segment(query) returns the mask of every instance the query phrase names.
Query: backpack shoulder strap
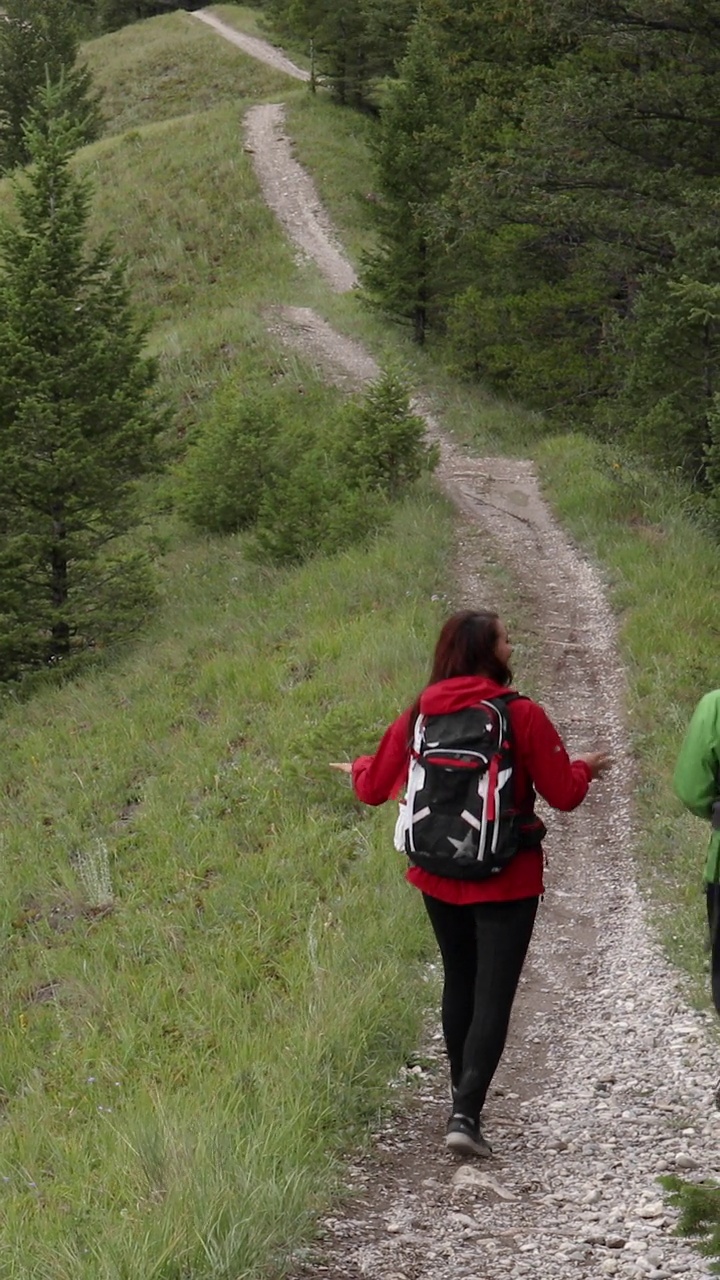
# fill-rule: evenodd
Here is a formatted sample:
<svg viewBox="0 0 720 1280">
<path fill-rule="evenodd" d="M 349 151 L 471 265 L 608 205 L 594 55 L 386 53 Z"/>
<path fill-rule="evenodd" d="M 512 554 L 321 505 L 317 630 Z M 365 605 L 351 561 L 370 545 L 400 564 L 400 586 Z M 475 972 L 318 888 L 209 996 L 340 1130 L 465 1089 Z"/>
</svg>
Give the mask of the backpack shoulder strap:
<svg viewBox="0 0 720 1280">
<path fill-rule="evenodd" d="M 509 691 L 483 700 L 492 705 L 500 704 L 503 708 L 515 701 L 521 700 L 528 701 L 530 700 L 529 696 L 515 691 Z"/>
</svg>

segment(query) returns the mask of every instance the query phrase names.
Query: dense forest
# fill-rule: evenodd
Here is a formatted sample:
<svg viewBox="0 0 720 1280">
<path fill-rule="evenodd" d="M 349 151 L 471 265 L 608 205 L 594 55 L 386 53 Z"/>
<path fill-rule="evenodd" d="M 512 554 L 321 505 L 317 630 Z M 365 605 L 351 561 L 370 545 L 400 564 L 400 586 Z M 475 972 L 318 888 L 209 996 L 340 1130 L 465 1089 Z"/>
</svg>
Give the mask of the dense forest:
<svg viewBox="0 0 720 1280">
<path fill-rule="evenodd" d="M 379 115 L 374 210 L 380 244 L 366 264 L 365 290 L 382 308 L 411 325 L 417 342 L 441 341 L 453 368 L 554 417 L 599 434 L 686 476 L 716 511 L 720 476 L 720 255 L 718 111 L 720 96 L 720 2 L 710 0 L 422 0 L 266 0 L 267 14 L 279 30 L 312 46 L 318 74 L 329 82 L 338 101 Z"/>
</svg>

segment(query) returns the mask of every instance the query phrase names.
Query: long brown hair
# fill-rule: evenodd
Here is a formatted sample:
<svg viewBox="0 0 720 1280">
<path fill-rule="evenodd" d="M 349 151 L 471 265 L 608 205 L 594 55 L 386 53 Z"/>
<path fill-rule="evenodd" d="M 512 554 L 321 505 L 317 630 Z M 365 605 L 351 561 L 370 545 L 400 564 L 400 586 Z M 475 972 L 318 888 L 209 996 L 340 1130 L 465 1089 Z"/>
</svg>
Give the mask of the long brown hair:
<svg viewBox="0 0 720 1280">
<path fill-rule="evenodd" d="M 499 614 L 488 610 L 462 610 L 450 616 L 444 624 L 437 640 L 428 684 L 433 684 L 443 680 L 461 676 L 485 676 L 504 686 L 510 685 L 512 681 L 512 672 L 509 666 L 500 660 L 495 652 L 498 639 Z M 419 713 L 420 697 L 412 706 L 410 714 L 410 731 L 412 736 L 414 723 Z"/>
<path fill-rule="evenodd" d="M 495 650 L 498 639 L 499 615 L 493 611 L 483 610 L 464 610 L 453 614 L 444 624 L 436 644 L 429 683 L 460 676 L 484 675 L 502 685 L 509 685 L 512 680 L 512 673 L 509 667 L 497 657 Z"/>
</svg>

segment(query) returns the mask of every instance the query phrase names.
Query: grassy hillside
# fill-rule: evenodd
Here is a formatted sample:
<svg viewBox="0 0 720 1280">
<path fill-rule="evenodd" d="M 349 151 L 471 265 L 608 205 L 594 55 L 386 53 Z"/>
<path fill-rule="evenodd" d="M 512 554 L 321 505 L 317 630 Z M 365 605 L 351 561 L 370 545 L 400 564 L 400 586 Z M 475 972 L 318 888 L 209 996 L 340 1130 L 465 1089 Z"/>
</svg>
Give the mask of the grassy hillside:
<svg viewBox="0 0 720 1280">
<path fill-rule="evenodd" d="M 447 569 L 444 509 L 429 494 L 419 508 L 399 511 L 392 534 L 371 548 L 287 574 L 248 566 L 239 540 L 182 545 L 165 560 L 165 607 L 133 655 L 117 666 L 7 712 L 3 727 L 9 749 L 0 762 L 3 827 L 2 926 L 4 1050 L 0 1067 L 0 1170 L 5 1228 L 4 1274 L 72 1277 L 249 1276 L 290 1245 L 330 1187 L 333 1154 L 381 1099 L 387 1077 L 413 1046 L 421 1004 L 419 953 L 426 940 L 418 905 L 388 847 L 391 813 L 362 810 L 324 762 L 373 741 L 389 714 L 421 684 L 435 616 L 429 598 Z"/>
<path fill-rule="evenodd" d="M 394 815 L 361 809 L 326 761 L 371 745 L 388 719 L 421 685 L 438 613 L 432 599 L 447 582 L 451 522 L 444 504 L 428 490 L 370 547 L 290 573 L 259 568 L 245 559 L 243 540 L 192 538 L 167 508 L 167 484 L 154 523 L 162 606 L 132 650 L 102 658 L 82 679 L 1 704 L 6 748 L 0 760 L 0 823 L 4 890 L 0 909 L 5 1039 L 0 1071 L 0 1175 L 4 1228 L 3 1275 L 71 1280 L 218 1278 L 266 1274 L 276 1267 L 332 1194 L 338 1175 L 335 1154 L 357 1137 L 416 1040 L 423 1002 L 419 958 L 428 941 L 418 898 L 405 884 L 387 837 Z M 297 266 L 259 196 L 242 142 L 242 113 L 260 80 L 246 79 L 234 100 L 211 57 L 222 63 L 227 46 L 196 24 L 187 78 L 195 95 L 174 97 L 164 79 L 165 55 L 176 81 L 188 19 L 176 14 L 87 46 L 111 82 L 110 49 L 126 122 L 78 158 L 95 183 L 95 229 L 110 234 L 126 257 L 137 306 L 151 318 L 167 396 L 177 411 L 177 432 L 202 430 L 205 400 L 224 379 L 286 382 L 330 420 L 339 395 L 267 335 L 267 308 L 280 300 L 304 305 L 323 295 L 310 273 Z M 211 86 L 203 87 L 204 49 L 210 54 Z M 236 78 L 246 61 L 230 50 Z M 151 517 L 158 498 L 147 491 Z"/>
<path fill-rule="evenodd" d="M 294 85 L 286 76 L 243 54 L 190 14 L 177 12 L 166 16 L 151 19 L 87 43 L 83 48 L 83 56 L 92 72 L 95 85 L 103 94 L 102 108 L 107 133 L 118 134 L 169 118 L 206 111 L 226 102 L 240 107 L 251 101 L 281 95 Z"/>
<path fill-rule="evenodd" d="M 302 294 L 303 275 L 261 196 L 247 155 L 242 148 L 242 105 L 225 105 L 211 111 L 151 125 L 123 138 L 112 138 L 87 150 L 81 163 L 90 171 L 96 189 L 95 222 L 99 232 L 111 234 L 119 252 L 125 257 L 136 303 L 154 321 L 152 345 L 161 358 L 165 380 L 175 399 L 187 407 L 181 421 L 195 417 L 196 406 L 230 368 L 238 377 L 260 365 L 271 371 L 280 359 L 266 335 L 266 308 L 296 299 Z"/>
<path fill-rule="evenodd" d="M 275 1271 L 334 1187 L 334 1153 L 355 1136 L 414 1042 L 422 1009 L 418 962 L 428 935 L 387 840 L 393 814 L 361 810 L 324 762 L 362 748 L 421 684 L 440 606 L 431 597 L 448 589 L 452 521 L 444 504 L 428 490 L 369 548 L 286 573 L 248 564 L 241 539 L 192 539 L 166 510 L 156 517 L 163 605 L 133 649 L 66 686 L 2 708 L 6 748 L 0 760 L 4 1052 L 0 1066 L 0 1174 L 5 1228 L 2 1273 L 53 1280 L 234 1280 Z M 601 557 L 624 620 L 650 859 L 667 893 L 683 897 L 694 920 L 701 834 L 679 816 L 668 788 L 669 763 L 694 695 L 712 678 L 717 642 L 717 588 L 707 581 L 717 550 L 688 521 L 681 494 L 657 493 L 624 462 L 619 466 L 581 438 L 541 439 L 542 423 L 443 376 L 432 352 L 419 357 L 396 330 L 347 299 L 331 299 L 311 272 L 297 265 L 261 199 L 242 142 L 242 113 L 265 93 L 289 102 L 290 132 L 357 256 L 367 242 L 368 124 L 255 65 L 188 16 L 176 13 L 86 46 L 97 76 L 110 86 L 107 136 L 79 158 L 97 183 L 96 228 L 111 233 L 127 258 L 138 306 L 154 319 L 152 335 L 179 430 L 201 430 L 205 400 L 226 375 L 311 385 L 331 416 L 335 397 L 317 375 L 267 337 L 267 307 L 278 302 L 313 305 L 401 361 L 434 391 L 461 435 L 481 448 L 529 449 L 538 456 L 548 489 L 577 535 Z M 700 967 L 700 932 L 682 919 L 683 959 Z"/>
</svg>

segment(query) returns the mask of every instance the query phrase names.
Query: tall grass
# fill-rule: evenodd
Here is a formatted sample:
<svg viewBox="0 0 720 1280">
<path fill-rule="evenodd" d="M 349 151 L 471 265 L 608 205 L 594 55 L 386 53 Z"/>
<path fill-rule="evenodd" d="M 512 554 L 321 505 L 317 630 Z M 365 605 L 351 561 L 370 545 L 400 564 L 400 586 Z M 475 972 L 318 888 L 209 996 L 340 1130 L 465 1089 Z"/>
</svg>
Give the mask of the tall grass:
<svg viewBox="0 0 720 1280">
<path fill-rule="evenodd" d="M 242 539 L 194 540 L 174 521 L 170 480 L 161 493 L 146 493 L 160 560 L 162 607 L 131 651 L 104 654 L 83 678 L 41 690 L 27 701 L 4 698 L 0 798 L 2 1005 L 5 1035 L 0 1063 L 0 1163 L 5 1275 L 102 1280 L 257 1276 L 277 1268 L 337 1184 L 337 1153 L 358 1138 L 385 1096 L 387 1080 L 415 1044 L 422 1009 L 421 958 L 428 941 L 418 902 L 390 848 L 391 813 L 362 810 L 326 761 L 371 747 L 387 721 L 417 691 L 438 617 L 433 598 L 448 575 L 450 528 L 446 507 L 429 491 L 397 513 L 392 529 L 368 548 L 285 573 L 248 564 Z M 202 429 L 205 401 L 225 375 L 317 388 L 321 377 L 267 334 L 268 307 L 280 302 L 309 303 L 320 288 L 292 255 L 262 201 L 242 141 L 242 114 L 251 93 L 245 73 L 237 102 L 211 60 L 207 102 L 202 75 L 206 47 L 244 69 L 243 56 L 180 14 L 100 41 L 95 53 L 116 93 L 118 131 L 77 157 L 95 183 L 94 233 L 110 233 L 126 259 L 136 305 L 147 316 L 180 436 Z M 191 29 L 187 100 L 177 87 Z"/>
<path fill-rule="evenodd" d="M 147 636 L 124 661 L 5 712 L 4 736 L 12 745 L 1 760 L 3 894 L 0 906 L 5 1036 L 0 1076 L 4 1112 L 0 1146 L 6 1274 L 109 1277 L 254 1275 L 296 1238 L 332 1183 L 332 1157 L 381 1102 L 388 1075 L 413 1046 L 422 1005 L 419 958 L 427 940 L 416 900 L 389 845 L 390 813 L 362 810 L 326 761 L 371 747 L 389 717 L 413 696 L 422 679 L 437 615 L 431 597 L 447 573 L 448 538 L 443 507 L 430 494 L 398 512 L 393 531 L 368 550 L 316 562 L 289 574 L 249 566 L 241 538 L 184 544 L 165 564 L 166 604 Z"/>
</svg>

